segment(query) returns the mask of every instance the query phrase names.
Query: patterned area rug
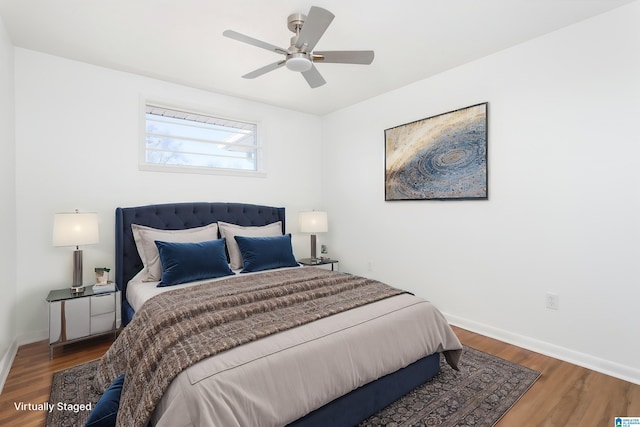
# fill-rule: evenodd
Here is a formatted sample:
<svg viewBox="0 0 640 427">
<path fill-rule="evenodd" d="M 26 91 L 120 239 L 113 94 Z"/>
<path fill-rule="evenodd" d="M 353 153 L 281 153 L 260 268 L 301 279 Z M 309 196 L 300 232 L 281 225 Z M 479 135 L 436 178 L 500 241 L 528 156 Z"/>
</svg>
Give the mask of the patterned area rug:
<svg viewBox="0 0 640 427">
<path fill-rule="evenodd" d="M 376 426 L 399 427 L 442 426 L 472 426 L 477 427 L 492 426 L 506 413 L 540 376 L 539 372 L 465 346 L 461 362 L 460 371 L 455 371 L 448 366 L 442 357 L 441 371 L 433 380 L 419 387 L 369 419 L 359 425 L 363 427 Z M 54 409 L 47 416 L 46 426 L 50 427 L 83 426 L 90 412 L 73 405 L 83 403 L 96 403 L 100 397 L 91 386 L 98 361 L 92 361 L 61 371 L 54 373 L 49 402 Z M 59 403 L 68 405 L 59 411 Z"/>
<path fill-rule="evenodd" d="M 434 379 L 415 389 L 377 414 L 363 422 L 359 426 L 414 427 L 432 426 L 487 427 L 495 425 L 532 385 L 540 377 L 540 372 L 525 367 L 469 347 L 465 346 L 460 364 L 460 371 L 452 370 L 441 357 L 441 371 Z"/>
</svg>

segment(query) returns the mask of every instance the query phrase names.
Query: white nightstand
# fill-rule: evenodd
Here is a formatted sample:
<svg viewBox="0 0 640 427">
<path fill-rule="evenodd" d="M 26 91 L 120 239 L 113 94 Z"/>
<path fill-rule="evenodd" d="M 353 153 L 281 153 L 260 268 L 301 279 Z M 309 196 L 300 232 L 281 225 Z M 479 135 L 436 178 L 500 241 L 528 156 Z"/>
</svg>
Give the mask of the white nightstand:
<svg viewBox="0 0 640 427">
<path fill-rule="evenodd" d="M 115 337 L 119 328 L 120 291 L 116 290 L 100 293 L 94 293 L 93 286 L 86 286 L 84 292 L 77 294 L 71 292 L 70 288 L 60 289 L 50 291 L 46 299 L 49 304 L 49 332 L 50 358 L 53 358 L 53 349 L 58 346 L 101 335 L 113 333 Z"/>
</svg>

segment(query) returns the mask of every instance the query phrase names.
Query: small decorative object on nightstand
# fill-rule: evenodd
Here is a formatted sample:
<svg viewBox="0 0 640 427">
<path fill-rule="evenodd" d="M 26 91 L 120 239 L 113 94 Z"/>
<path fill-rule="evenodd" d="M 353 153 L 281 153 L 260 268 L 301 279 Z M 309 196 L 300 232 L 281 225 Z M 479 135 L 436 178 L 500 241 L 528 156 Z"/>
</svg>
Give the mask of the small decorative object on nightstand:
<svg viewBox="0 0 640 427">
<path fill-rule="evenodd" d="M 340 262 L 338 260 L 326 258 L 305 258 L 297 260 L 297 261 L 304 266 L 315 266 L 330 265 L 333 272 L 334 270 L 334 266 Z"/>
<path fill-rule="evenodd" d="M 114 285 L 112 289 L 94 293 L 94 286 L 86 286 L 83 293 L 72 292 L 70 288 L 59 289 L 50 291 L 46 299 L 49 304 L 49 332 L 50 358 L 52 358 L 54 347 L 100 335 L 112 333 L 116 336 L 119 326 L 119 310 L 120 292 Z"/>
<path fill-rule="evenodd" d="M 97 285 L 106 285 L 109 281 L 109 275 L 110 269 L 105 267 L 101 268 L 95 268 L 96 282 Z"/>
</svg>

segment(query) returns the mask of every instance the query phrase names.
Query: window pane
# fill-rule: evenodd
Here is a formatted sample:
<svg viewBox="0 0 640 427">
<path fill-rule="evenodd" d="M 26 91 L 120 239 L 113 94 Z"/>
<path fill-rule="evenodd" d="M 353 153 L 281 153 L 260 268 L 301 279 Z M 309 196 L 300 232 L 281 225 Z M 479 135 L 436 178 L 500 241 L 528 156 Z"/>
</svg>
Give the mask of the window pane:
<svg viewBox="0 0 640 427">
<path fill-rule="evenodd" d="M 257 124 L 247 123 L 147 105 L 146 112 L 145 163 L 149 164 L 252 171 L 258 171 Z"/>
</svg>

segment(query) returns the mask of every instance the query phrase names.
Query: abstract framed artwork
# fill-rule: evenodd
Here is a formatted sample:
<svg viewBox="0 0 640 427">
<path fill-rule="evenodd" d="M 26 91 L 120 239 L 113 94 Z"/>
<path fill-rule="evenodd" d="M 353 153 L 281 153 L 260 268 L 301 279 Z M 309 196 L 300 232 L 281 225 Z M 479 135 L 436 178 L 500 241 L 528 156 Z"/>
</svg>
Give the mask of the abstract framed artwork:
<svg viewBox="0 0 640 427">
<path fill-rule="evenodd" d="M 481 103 L 385 130 L 385 200 L 447 200 L 488 199 L 487 136 L 487 103 Z"/>
</svg>

